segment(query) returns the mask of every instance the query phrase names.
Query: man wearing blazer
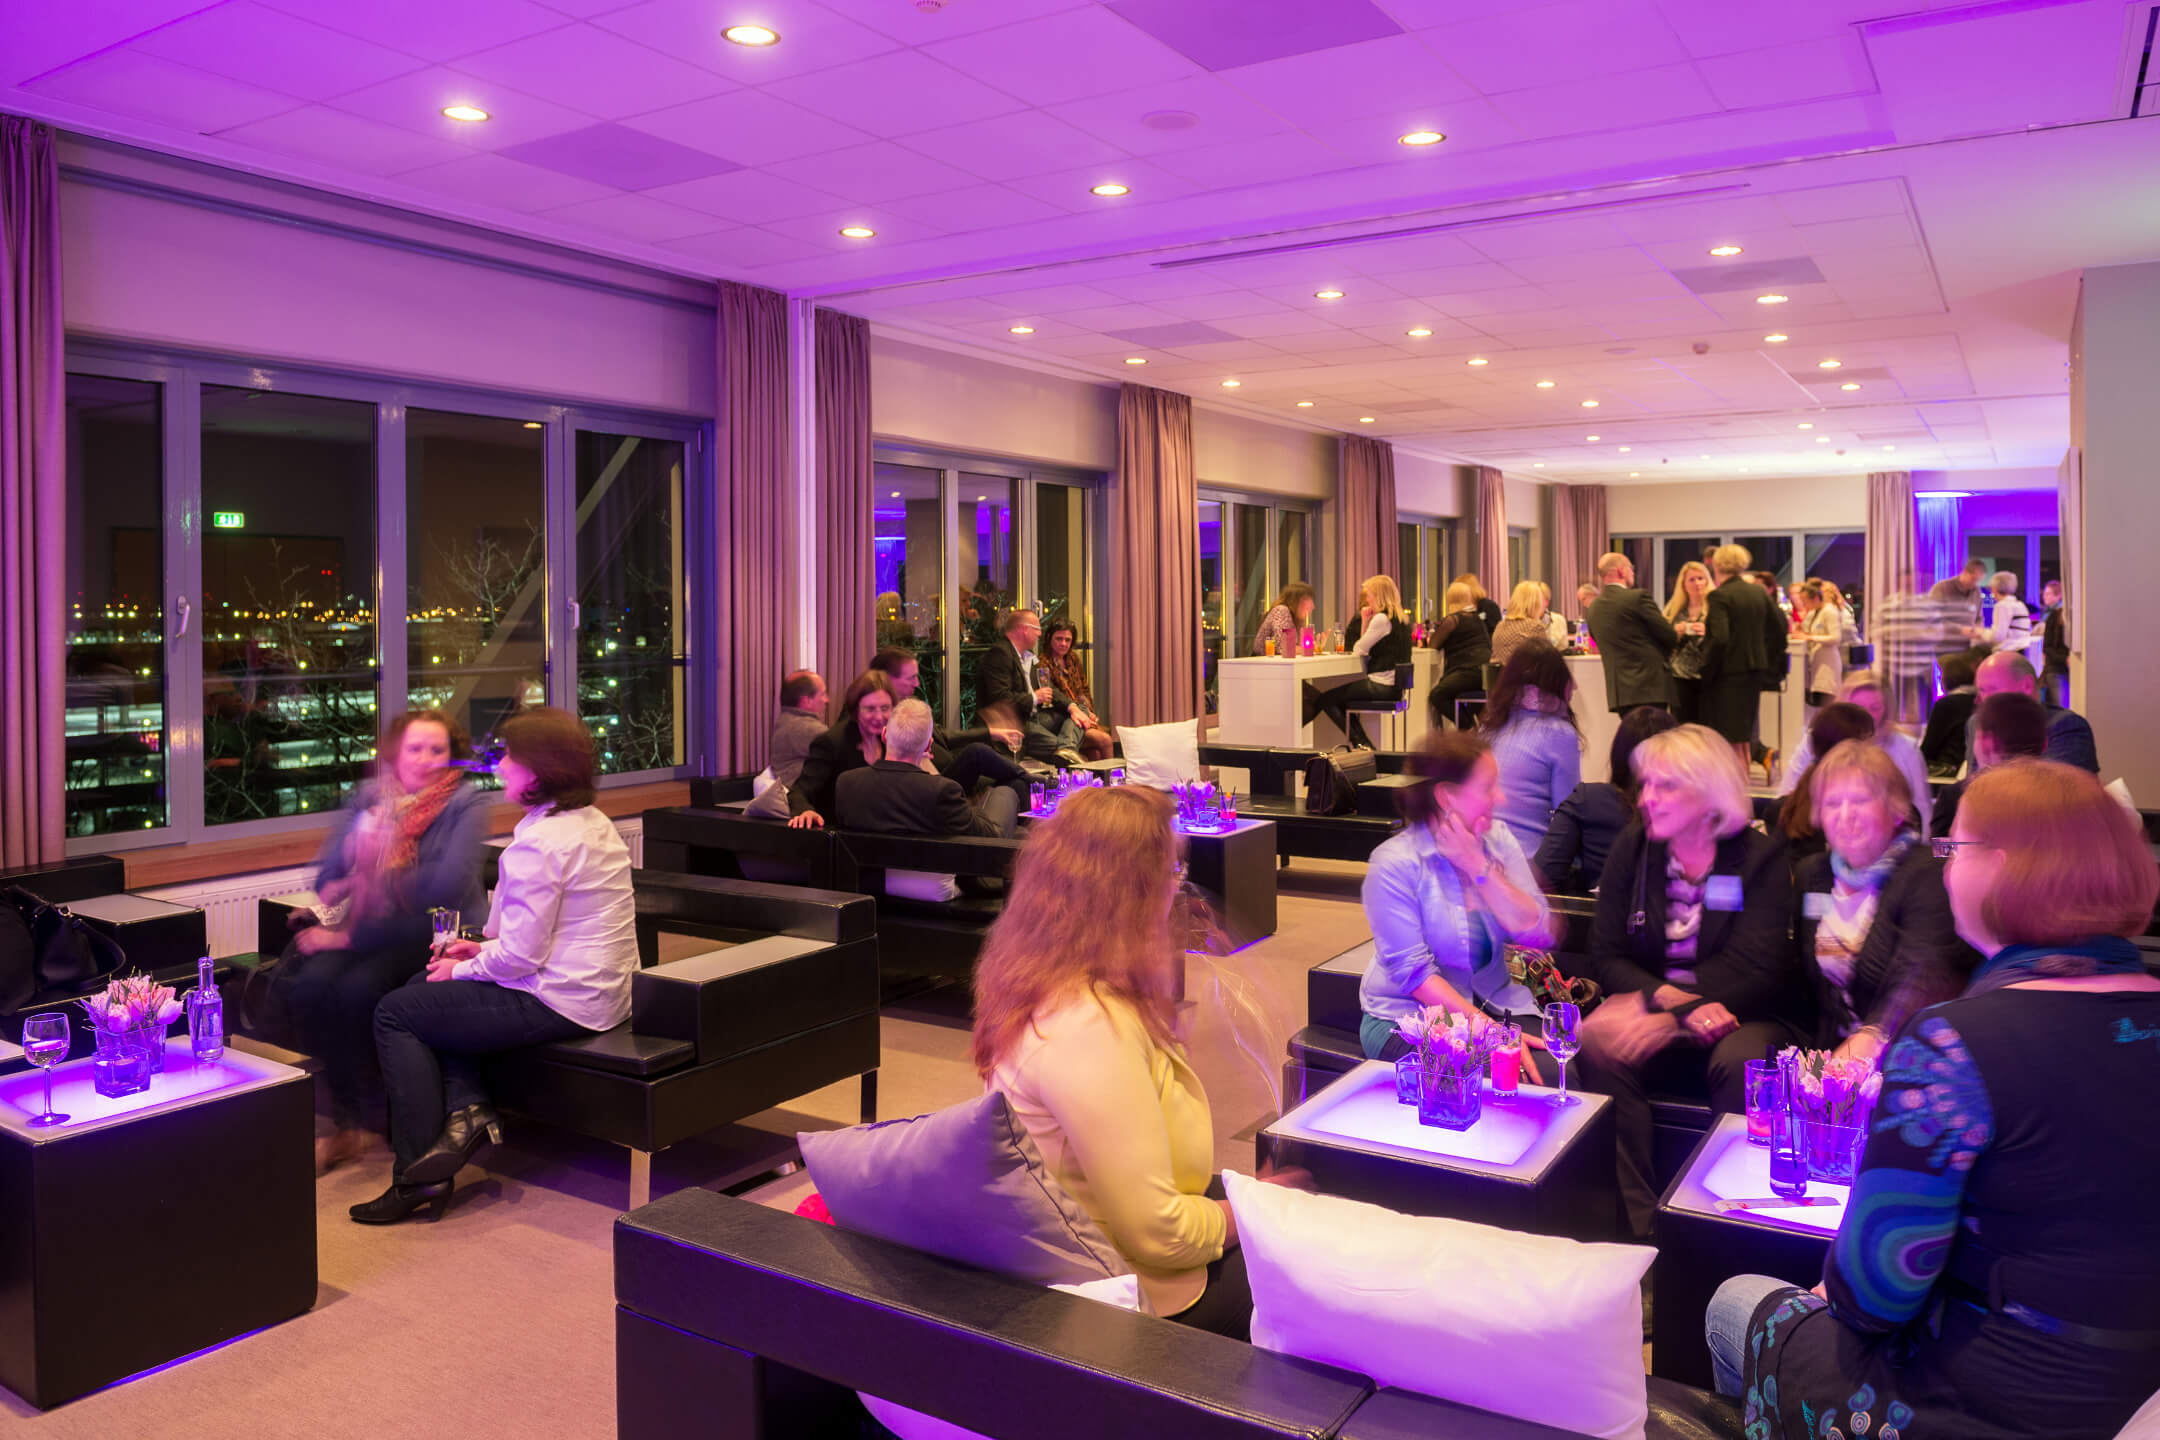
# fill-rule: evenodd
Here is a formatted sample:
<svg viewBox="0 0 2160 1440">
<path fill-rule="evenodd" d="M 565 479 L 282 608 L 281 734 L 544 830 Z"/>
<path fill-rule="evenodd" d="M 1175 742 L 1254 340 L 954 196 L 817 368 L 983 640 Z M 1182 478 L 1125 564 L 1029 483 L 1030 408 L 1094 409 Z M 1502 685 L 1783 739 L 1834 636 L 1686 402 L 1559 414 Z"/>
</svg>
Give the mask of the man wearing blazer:
<svg viewBox="0 0 2160 1440">
<path fill-rule="evenodd" d="M 1774 664 L 1782 665 L 1786 658 L 1779 612 L 1762 587 L 1747 575 L 1752 557 L 1744 547 L 1730 543 L 1714 551 L 1712 570 L 1717 583 L 1707 598 L 1706 622 L 1708 646 L 1704 664 L 1703 722 L 1733 745 L 1744 772 L 1751 765 L 1750 740 L 1755 731 L 1763 690 L 1775 687 Z M 1772 635 L 1779 637 L 1778 654 L 1770 655 Z"/>
<path fill-rule="evenodd" d="M 1626 554 L 1607 553 L 1597 562 L 1600 592 L 1585 614 L 1602 661 L 1609 709 L 1618 716 L 1643 705 L 1671 709 L 1678 693 L 1668 661 L 1678 642 L 1676 631 L 1648 593 L 1635 587 L 1635 570 Z"/>
<path fill-rule="evenodd" d="M 1006 617 L 1001 638 L 983 653 L 977 671 L 977 711 L 986 724 L 1007 723 L 1022 731 L 1022 753 L 1035 760 L 1076 766 L 1082 762 L 1077 749 L 1060 743 L 1059 729 L 1070 721 L 1071 699 L 1058 693 L 1046 679 L 1038 679 L 1036 650 L 1042 631 L 1040 616 L 1031 609 L 1016 609 Z"/>
<path fill-rule="evenodd" d="M 932 713 L 924 702 L 911 699 L 896 705 L 885 735 L 886 760 L 844 772 L 835 783 L 837 822 L 844 829 L 899 834 L 1009 838 L 1015 833 L 1019 805 L 1010 786 L 989 787 L 979 808 L 971 803 L 957 781 L 938 773 L 928 759 L 933 731 Z"/>
</svg>

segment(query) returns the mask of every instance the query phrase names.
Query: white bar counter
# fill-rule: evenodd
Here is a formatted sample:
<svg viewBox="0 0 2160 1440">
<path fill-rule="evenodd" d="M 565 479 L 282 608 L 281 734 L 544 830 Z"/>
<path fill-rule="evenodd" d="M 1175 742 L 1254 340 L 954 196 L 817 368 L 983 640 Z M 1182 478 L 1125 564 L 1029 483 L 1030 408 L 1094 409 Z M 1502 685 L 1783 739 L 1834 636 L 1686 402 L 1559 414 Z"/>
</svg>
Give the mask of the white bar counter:
<svg viewBox="0 0 2160 1440">
<path fill-rule="evenodd" d="M 1218 725 L 1215 737 L 1218 743 L 1294 749 L 1315 749 L 1314 726 L 1302 723 L 1302 688 L 1305 681 L 1361 675 L 1364 668 L 1361 657 L 1347 653 L 1334 655 L 1226 658 L 1218 662 Z M 1333 726 L 1322 724 L 1332 735 Z M 1327 743 L 1340 743 L 1339 736 Z"/>
</svg>

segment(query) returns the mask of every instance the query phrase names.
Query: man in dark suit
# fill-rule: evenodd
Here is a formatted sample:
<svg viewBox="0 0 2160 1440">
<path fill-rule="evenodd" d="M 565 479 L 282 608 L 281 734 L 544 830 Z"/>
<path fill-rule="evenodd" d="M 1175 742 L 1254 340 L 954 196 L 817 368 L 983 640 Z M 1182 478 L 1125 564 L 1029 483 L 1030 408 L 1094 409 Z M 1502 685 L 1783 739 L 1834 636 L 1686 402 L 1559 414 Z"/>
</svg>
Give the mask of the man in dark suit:
<svg viewBox="0 0 2160 1440">
<path fill-rule="evenodd" d="M 1079 766 L 1076 729 L 1068 742 L 1060 731 L 1070 723 L 1071 699 L 1058 693 L 1046 679 L 1038 679 L 1036 649 L 1043 631 L 1038 613 L 1018 608 L 1007 616 L 1002 637 L 985 651 L 978 664 L 976 689 L 977 711 L 986 724 L 1015 724 L 1023 734 L 1021 752 L 1033 760 Z"/>
<path fill-rule="evenodd" d="M 2041 701 L 2047 720 L 2044 757 L 2099 774 L 2095 736 L 2086 718 L 2068 708 L 2047 704 L 2052 694 L 2040 692 L 2037 677 L 2028 659 L 2014 652 L 1995 652 L 1980 664 L 1975 681 L 1978 698 L 1973 719 L 1967 722 L 1968 771 L 1978 768 L 1971 763 L 1976 756 L 1975 739 L 1979 707 L 1995 694 L 2015 693 Z"/>
<path fill-rule="evenodd" d="M 1750 744 L 1763 693 L 1773 679 L 1768 636 L 1778 632 L 1773 604 L 1762 587 L 1747 575 L 1752 557 L 1745 547 L 1725 544 L 1714 552 L 1713 574 L 1719 582 L 1707 599 L 1703 702 L 1704 722 L 1732 744 L 1744 772 L 1751 763 Z"/>
<path fill-rule="evenodd" d="M 1626 554 L 1615 552 L 1602 556 L 1597 566 L 1601 590 L 1585 616 L 1602 660 L 1609 709 L 1617 715 L 1647 705 L 1670 710 L 1678 693 L 1667 661 L 1679 642 L 1675 629 L 1648 593 L 1635 587 L 1635 570 Z"/>
<path fill-rule="evenodd" d="M 836 783 L 837 822 L 843 829 L 934 836 L 971 835 L 1009 839 L 1016 829 L 1018 806 L 1014 791 L 1005 785 L 988 788 L 980 808 L 971 804 L 958 782 L 938 773 L 928 759 L 934 725 L 928 706 L 919 700 L 906 700 L 895 707 L 885 733 L 886 759 L 842 774 Z"/>
</svg>

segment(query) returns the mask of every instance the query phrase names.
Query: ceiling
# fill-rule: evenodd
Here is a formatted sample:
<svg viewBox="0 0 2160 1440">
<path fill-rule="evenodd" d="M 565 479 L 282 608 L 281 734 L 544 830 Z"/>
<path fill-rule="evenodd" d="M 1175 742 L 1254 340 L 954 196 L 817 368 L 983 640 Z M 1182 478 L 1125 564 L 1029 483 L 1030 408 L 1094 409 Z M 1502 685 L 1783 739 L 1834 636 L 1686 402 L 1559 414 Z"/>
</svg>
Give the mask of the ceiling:
<svg viewBox="0 0 2160 1440">
<path fill-rule="evenodd" d="M 2160 258 L 2160 62 L 2149 61 L 2155 0 L 1799 0 L 1780 6 L 1705 0 L 1120 0 L 221 0 L 10 0 L 0 107 L 103 136 L 671 269 L 817 295 L 895 331 L 1080 375 L 1144 380 L 1288 423 L 1379 435 L 1428 454 L 1494 464 L 1527 478 L 1608 482 L 2052 465 L 2067 442 L 2066 338 L 2081 269 Z M 729 44 L 721 29 L 754 21 L 780 34 L 767 49 Z M 453 103 L 489 112 L 481 124 L 445 119 Z M 1419 148 L 1398 139 L 1424 129 L 1447 138 Z"/>
</svg>

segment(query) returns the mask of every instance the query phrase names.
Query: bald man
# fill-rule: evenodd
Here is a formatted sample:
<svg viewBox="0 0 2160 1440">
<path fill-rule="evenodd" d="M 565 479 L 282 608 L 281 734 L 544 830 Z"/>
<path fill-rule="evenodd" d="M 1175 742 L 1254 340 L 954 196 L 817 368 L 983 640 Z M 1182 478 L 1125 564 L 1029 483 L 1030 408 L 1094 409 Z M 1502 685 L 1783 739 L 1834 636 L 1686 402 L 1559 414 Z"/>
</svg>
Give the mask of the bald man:
<svg viewBox="0 0 2160 1440">
<path fill-rule="evenodd" d="M 1678 693 L 1667 661 L 1679 642 L 1675 629 L 1648 593 L 1635 587 L 1635 572 L 1628 556 L 1614 551 L 1601 557 L 1598 566 L 1600 593 L 1587 609 L 1586 619 L 1602 660 L 1609 709 L 1617 715 L 1645 705 L 1671 709 Z"/>
<path fill-rule="evenodd" d="M 2080 767 L 2097 775 L 2100 771 L 2094 734 L 2087 719 L 2069 709 L 2049 705 L 2045 758 Z M 1975 683 L 1980 705 L 1995 694 L 2015 693 L 2041 700 L 2044 704 L 2047 697 L 2041 694 L 2036 672 L 2024 656 L 2011 652 L 1998 652 L 1989 656 L 1979 667 Z M 1977 709 L 1974 721 L 1968 722 L 1966 750 L 1970 774 Z"/>
</svg>

